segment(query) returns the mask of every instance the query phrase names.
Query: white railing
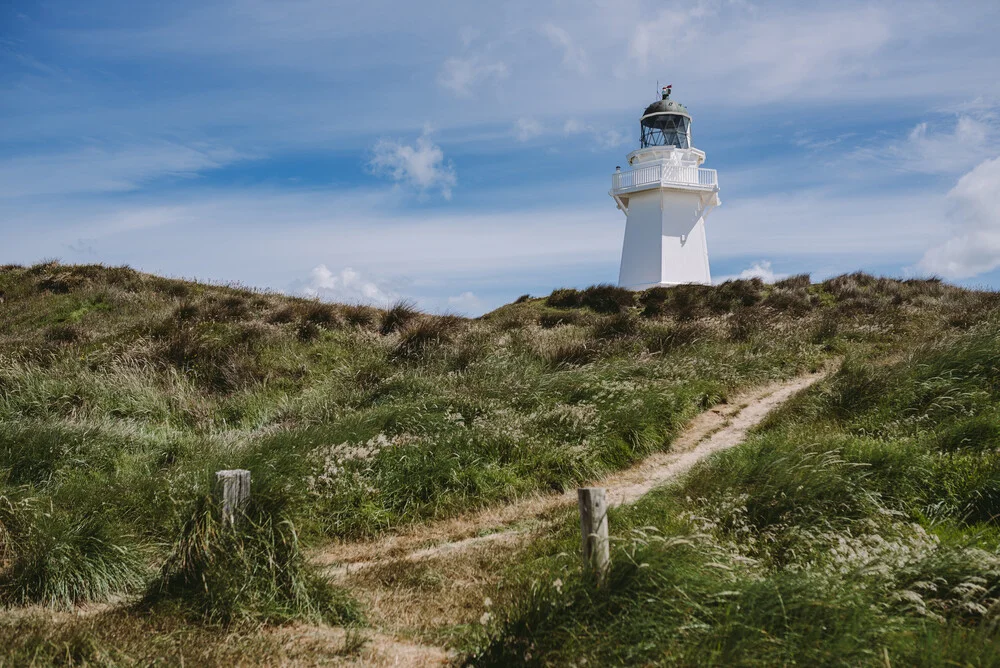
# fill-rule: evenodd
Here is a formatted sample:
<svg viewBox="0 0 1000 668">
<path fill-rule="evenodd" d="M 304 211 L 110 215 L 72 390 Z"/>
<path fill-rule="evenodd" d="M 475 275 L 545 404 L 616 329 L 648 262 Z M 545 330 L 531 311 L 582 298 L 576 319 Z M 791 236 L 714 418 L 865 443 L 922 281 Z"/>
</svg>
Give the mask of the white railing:
<svg viewBox="0 0 1000 668">
<path fill-rule="evenodd" d="M 640 189 L 644 189 L 654 185 L 673 185 L 709 189 L 717 189 L 717 170 L 686 166 L 659 164 L 641 166 L 631 170 L 622 172 L 617 172 L 612 175 L 612 193 L 617 194 Z"/>
</svg>

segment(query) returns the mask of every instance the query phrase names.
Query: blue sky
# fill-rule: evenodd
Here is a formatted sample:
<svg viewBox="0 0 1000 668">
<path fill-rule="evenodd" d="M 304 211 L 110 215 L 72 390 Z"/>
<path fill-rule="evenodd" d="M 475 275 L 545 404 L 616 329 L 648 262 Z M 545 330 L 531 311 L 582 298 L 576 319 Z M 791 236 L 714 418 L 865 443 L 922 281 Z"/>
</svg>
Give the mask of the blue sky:
<svg viewBox="0 0 1000 668">
<path fill-rule="evenodd" d="M 775 3 L 619 0 L 604 2 L 383 2 L 216 0 L 155 2 L 8 0 L 0 6 L 0 263 L 33 263 L 43 258 L 126 265 L 166 275 L 245 284 L 335 300 L 383 303 L 406 296 L 429 310 L 477 314 L 525 294 L 616 280 L 624 218 L 607 195 L 611 172 L 638 143 L 638 116 L 662 82 L 692 111 L 694 143 L 708 154 L 706 166 L 718 169 L 723 203 L 707 221 L 713 276 L 812 274 L 816 278 L 859 269 L 899 276 L 938 275 L 962 284 L 1000 287 L 1000 5 L 994 2 Z"/>
</svg>

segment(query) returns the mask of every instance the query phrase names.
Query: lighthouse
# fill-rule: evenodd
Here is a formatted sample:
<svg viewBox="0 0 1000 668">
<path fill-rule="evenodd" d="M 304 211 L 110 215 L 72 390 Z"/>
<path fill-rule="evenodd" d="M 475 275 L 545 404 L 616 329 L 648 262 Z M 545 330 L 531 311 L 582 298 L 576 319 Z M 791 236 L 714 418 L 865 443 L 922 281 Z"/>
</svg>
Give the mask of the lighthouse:
<svg viewBox="0 0 1000 668">
<path fill-rule="evenodd" d="M 711 283 L 705 228 L 705 220 L 710 211 L 720 203 L 716 170 L 702 168 L 706 155 L 692 145 L 691 117 L 685 106 L 671 99 L 671 86 L 665 86 L 660 93 L 661 98 L 648 106 L 640 117 L 640 147 L 627 155 L 628 169 L 615 168 L 610 194 L 626 217 L 626 222 L 618 285 L 633 290 L 642 290 L 658 286 Z"/>
</svg>

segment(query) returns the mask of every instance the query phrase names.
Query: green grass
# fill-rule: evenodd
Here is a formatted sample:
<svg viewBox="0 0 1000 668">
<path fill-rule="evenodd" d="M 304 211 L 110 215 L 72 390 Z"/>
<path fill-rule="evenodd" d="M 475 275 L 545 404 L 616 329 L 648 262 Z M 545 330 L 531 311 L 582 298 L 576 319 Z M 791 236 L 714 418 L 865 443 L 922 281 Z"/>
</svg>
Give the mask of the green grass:
<svg viewBox="0 0 1000 668">
<path fill-rule="evenodd" d="M 196 502 L 157 578 L 150 583 L 140 607 L 151 610 L 166 609 L 172 612 L 181 611 L 187 618 L 211 624 L 282 623 L 302 619 L 316 623 L 355 624 L 363 621 L 360 611 L 345 593 L 331 586 L 304 557 L 294 524 L 283 516 L 281 509 L 266 508 L 252 500 L 246 511 L 239 514 L 235 525 L 223 523 L 210 497 Z"/>
<path fill-rule="evenodd" d="M 475 665 L 635 664 L 784 665 L 999 665 L 995 619 L 1000 609 L 1000 540 L 996 417 L 1000 408 L 1000 341 L 995 318 L 961 332 L 949 331 L 886 362 L 851 354 L 837 375 L 774 414 L 746 444 L 710 458 L 676 485 L 654 492 L 635 505 L 612 512 L 613 564 L 604 588 L 582 573 L 575 554 L 573 517 L 559 536 L 512 570 L 508 604 L 488 633 L 471 639 Z"/>
<path fill-rule="evenodd" d="M 933 281 L 898 281 L 854 274 L 815 284 L 800 276 L 769 286 L 755 280 L 631 293 L 608 285 L 524 298 L 478 319 L 426 315 L 403 302 L 384 309 L 323 303 L 241 288 L 164 279 L 122 267 L 43 265 L 0 267 L 0 597 L 7 606 L 41 603 L 56 608 L 132 597 L 173 625 L 226 628 L 297 621 L 353 622 L 364 613 L 343 593 L 321 583 L 302 558 L 302 550 L 332 540 L 370 536 L 598 478 L 664 448 L 689 417 L 742 389 L 815 369 L 834 356 L 847 356 L 848 364 L 826 395 L 797 404 L 808 449 L 790 427 L 773 426 L 777 460 L 753 454 L 759 442 L 718 463 L 754 504 L 745 526 L 773 533 L 775 545 L 753 558 L 764 568 L 797 563 L 801 550 L 792 527 L 841 531 L 890 510 L 927 525 L 955 527 L 960 543 L 968 526 L 993 526 L 995 466 L 985 454 L 997 437 L 994 381 L 972 380 L 971 365 L 996 351 L 987 326 L 999 306 L 996 294 L 964 290 Z M 254 478 L 252 517 L 235 533 L 217 526 L 205 499 L 215 470 L 247 467 Z M 829 603 L 847 626 L 865 626 L 849 597 Z M 926 345 L 920 367 L 880 361 Z M 809 574 L 788 574 L 774 586 L 796 592 L 806 586 Z M 732 587 L 709 569 L 701 586 Z M 940 341 L 962 342 L 965 357 L 957 360 Z M 721 492 L 707 483 L 692 499 L 714 499 Z M 697 561 L 703 543 L 681 548 Z M 826 608 L 803 604 L 804 620 Z M 766 594 L 748 588 L 743 594 L 756 601 Z M 565 589 L 589 596 L 583 583 Z"/>
</svg>

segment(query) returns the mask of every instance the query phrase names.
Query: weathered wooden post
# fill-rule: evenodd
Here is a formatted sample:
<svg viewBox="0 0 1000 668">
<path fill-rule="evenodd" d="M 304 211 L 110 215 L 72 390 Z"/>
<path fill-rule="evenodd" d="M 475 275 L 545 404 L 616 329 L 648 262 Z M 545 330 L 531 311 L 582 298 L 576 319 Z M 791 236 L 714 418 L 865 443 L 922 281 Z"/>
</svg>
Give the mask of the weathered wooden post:
<svg viewBox="0 0 1000 668">
<path fill-rule="evenodd" d="M 585 567 L 594 572 L 597 577 L 599 584 L 603 584 L 610 558 L 606 494 L 606 488 L 578 488 L 578 499 L 582 538 L 582 554 Z"/>
<path fill-rule="evenodd" d="M 221 509 L 222 521 L 226 524 L 235 525 L 239 520 L 250 498 L 250 488 L 251 476 L 248 470 L 238 469 L 234 470 L 223 470 L 216 473 L 215 495 L 217 503 Z"/>
</svg>

